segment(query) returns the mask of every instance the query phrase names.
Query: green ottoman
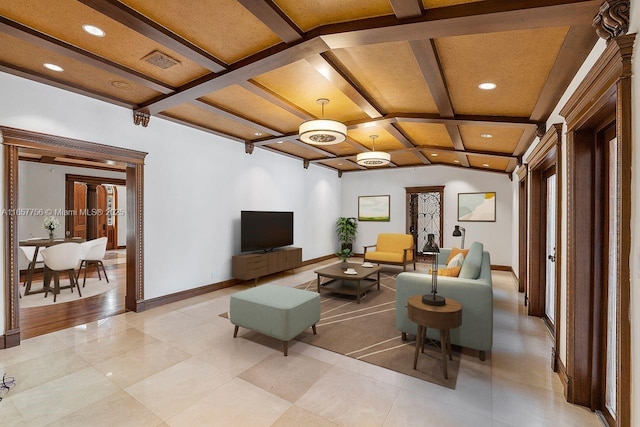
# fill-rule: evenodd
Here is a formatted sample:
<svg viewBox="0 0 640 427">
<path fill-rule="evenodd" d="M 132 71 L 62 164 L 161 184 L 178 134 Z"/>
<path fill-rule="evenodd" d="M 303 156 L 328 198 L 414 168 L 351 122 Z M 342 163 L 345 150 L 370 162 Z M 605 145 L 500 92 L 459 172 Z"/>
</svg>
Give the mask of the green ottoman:
<svg viewBox="0 0 640 427">
<path fill-rule="evenodd" d="M 267 284 L 261 286 L 242 291 L 232 295 L 230 302 L 229 318 L 234 327 L 234 339 L 240 326 L 280 340 L 284 341 L 283 354 L 287 357 L 288 347 L 288 341 L 294 338 L 310 326 L 316 335 L 316 324 L 320 319 L 320 295 L 315 292 Z"/>
</svg>

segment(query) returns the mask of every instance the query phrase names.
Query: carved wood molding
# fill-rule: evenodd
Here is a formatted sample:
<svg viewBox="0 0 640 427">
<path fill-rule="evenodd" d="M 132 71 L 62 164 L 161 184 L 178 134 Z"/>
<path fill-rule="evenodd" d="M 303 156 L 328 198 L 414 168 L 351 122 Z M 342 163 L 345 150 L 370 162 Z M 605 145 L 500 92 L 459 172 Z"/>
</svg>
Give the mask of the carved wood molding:
<svg viewBox="0 0 640 427">
<path fill-rule="evenodd" d="M 635 37 L 635 33 L 611 39 L 601 56 L 588 74 L 560 111 L 560 115 L 566 118 L 568 132 L 580 126 L 599 109 L 606 100 L 615 93 L 615 83 L 620 79 L 631 77 L 631 59 Z"/>
<path fill-rule="evenodd" d="M 18 234 L 17 229 L 18 217 L 12 214 L 18 207 L 18 148 L 10 145 L 4 145 L 4 208 L 8 214 L 4 216 L 4 235 L 5 265 L 4 278 L 5 300 L 5 347 L 11 347 L 19 344 L 19 319 L 18 296 L 19 277 L 18 264 Z M 17 337 L 17 343 L 13 338 Z M 13 337 L 10 341 L 9 336 Z"/>
<path fill-rule="evenodd" d="M 245 153 L 248 154 L 252 154 L 254 150 L 255 146 L 255 144 L 250 142 L 245 142 Z"/>
<path fill-rule="evenodd" d="M 0 126 L 0 130 L 4 136 L 4 143 L 17 147 L 34 149 L 45 152 L 68 156 L 76 156 L 103 161 L 109 160 L 121 162 L 129 164 L 142 164 L 147 153 L 139 151 L 79 140 L 8 127 Z"/>
<path fill-rule="evenodd" d="M 527 176 L 528 172 L 528 165 L 524 164 L 517 169 L 516 173 L 519 181 L 523 181 Z"/>
<path fill-rule="evenodd" d="M 552 154 L 554 149 L 561 145 L 562 137 L 562 124 L 553 124 L 550 128 L 542 137 L 539 143 L 529 157 L 528 160 L 529 169 L 533 169 L 535 168 Z"/>
<path fill-rule="evenodd" d="M 144 111 L 138 110 L 137 111 L 133 111 L 133 120 L 135 125 L 142 125 L 143 127 L 147 127 L 149 123 L 150 119 L 150 115 L 148 111 Z"/>
<path fill-rule="evenodd" d="M 602 5 L 597 15 L 594 17 L 593 24 L 599 37 L 608 41 L 613 38 L 626 34 L 629 28 L 630 0 L 606 0 Z"/>
</svg>

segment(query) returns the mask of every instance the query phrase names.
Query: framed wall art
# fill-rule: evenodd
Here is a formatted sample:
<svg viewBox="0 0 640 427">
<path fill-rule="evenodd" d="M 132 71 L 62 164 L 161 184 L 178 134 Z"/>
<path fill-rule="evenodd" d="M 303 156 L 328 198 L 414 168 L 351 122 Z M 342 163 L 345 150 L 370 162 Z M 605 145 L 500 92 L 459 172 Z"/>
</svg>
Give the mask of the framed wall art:
<svg viewBox="0 0 640 427">
<path fill-rule="evenodd" d="M 458 221 L 496 222 L 496 192 L 481 192 L 479 193 L 458 193 Z"/>
<path fill-rule="evenodd" d="M 379 196 L 359 196 L 358 201 L 358 221 L 377 221 L 390 222 L 390 195 L 381 195 Z"/>
</svg>

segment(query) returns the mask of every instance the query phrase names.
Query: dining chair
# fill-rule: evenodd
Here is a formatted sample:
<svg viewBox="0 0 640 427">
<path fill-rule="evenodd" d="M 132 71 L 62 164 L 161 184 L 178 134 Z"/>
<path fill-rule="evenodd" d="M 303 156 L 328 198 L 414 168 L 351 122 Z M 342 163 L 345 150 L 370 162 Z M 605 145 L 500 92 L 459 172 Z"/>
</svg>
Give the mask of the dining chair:
<svg viewBox="0 0 640 427">
<path fill-rule="evenodd" d="M 99 279 L 101 280 L 100 266 L 101 266 L 108 284 L 109 280 L 102 260 L 105 256 L 108 237 L 102 237 L 81 244 L 82 249 L 80 266 L 78 272 L 78 278 L 83 266 L 84 266 L 83 288 L 85 286 L 86 282 L 87 269 L 90 264 L 95 264 L 98 271 Z"/>
<path fill-rule="evenodd" d="M 28 271 L 36 268 L 40 263 L 41 265 L 45 262 L 40 251 L 39 251 L 34 265 L 32 265 L 33 261 L 34 254 L 36 250 L 36 246 L 20 246 L 19 249 L 22 256 L 20 264 L 26 261 L 28 267 L 19 269 L 24 270 Z M 25 281 L 22 286 L 26 286 L 27 276 L 25 276 Z"/>
<path fill-rule="evenodd" d="M 57 295 L 60 293 L 60 286 L 59 273 L 67 271 L 70 281 L 70 286 L 62 288 L 70 288 L 72 293 L 74 286 L 78 288 L 79 297 L 82 297 L 75 272 L 75 269 L 80 259 L 82 247 L 79 243 L 68 242 L 70 243 L 63 243 L 51 246 L 41 251 L 44 260 L 45 268 L 44 289 L 45 287 L 45 299 L 50 291 L 54 294 L 54 302 L 56 302 Z M 54 279 L 54 288 L 52 291 L 50 287 L 51 275 Z"/>
</svg>

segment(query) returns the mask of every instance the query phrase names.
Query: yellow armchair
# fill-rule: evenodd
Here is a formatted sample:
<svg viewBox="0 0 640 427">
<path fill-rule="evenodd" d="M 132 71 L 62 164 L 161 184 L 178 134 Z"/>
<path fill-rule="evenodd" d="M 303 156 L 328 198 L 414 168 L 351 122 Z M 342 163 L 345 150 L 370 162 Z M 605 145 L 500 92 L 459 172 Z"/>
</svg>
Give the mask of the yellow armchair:
<svg viewBox="0 0 640 427">
<path fill-rule="evenodd" d="M 409 234 L 385 233 L 380 233 L 377 238 L 377 243 L 374 245 L 364 246 L 364 260 L 373 263 L 380 264 L 403 265 L 403 271 L 406 271 L 406 265 L 412 263 L 415 271 L 416 267 L 414 253 L 414 249 L 413 236 Z M 368 250 L 375 247 L 374 251 Z"/>
</svg>

